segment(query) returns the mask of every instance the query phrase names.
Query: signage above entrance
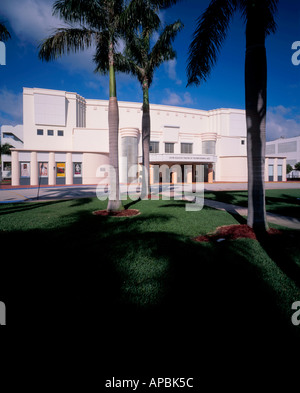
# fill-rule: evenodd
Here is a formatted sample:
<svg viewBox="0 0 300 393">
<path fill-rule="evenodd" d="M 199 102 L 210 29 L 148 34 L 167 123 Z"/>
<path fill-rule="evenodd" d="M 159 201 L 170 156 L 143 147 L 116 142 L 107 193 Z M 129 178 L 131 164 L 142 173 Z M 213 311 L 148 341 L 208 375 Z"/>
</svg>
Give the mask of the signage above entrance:
<svg viewBox="0 0 300 393">
<path fill-rule="evenodd" d="M 191 154 L 187 155 L 181 154 L 155 154 L 151 153 L 150 156 L 150 161 L 151 163 L 156 162 L 172 162 L 177 163 L 175 162 L 205 163 L 214 163 L 217 161 L 217 157 L 212 155 L 199 155 Z"/>
</svg>

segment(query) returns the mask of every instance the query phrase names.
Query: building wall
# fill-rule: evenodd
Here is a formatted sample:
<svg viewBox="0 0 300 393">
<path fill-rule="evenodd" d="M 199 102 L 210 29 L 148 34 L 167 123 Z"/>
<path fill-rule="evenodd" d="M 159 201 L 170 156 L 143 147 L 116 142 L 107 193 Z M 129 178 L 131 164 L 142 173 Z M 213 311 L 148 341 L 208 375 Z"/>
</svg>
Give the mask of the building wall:
<svg viewBox="0 0 300 393">
<path fill-rule="evenodd" d="M 42 180 L 49 183 L 70 184 L 75 181 L 86 184 L 95 183 L 106 171 L 100 173 L 98 167 L 109 164 L 108 101 L 104 100 L 86 99 L 76 93 L 36 88 L 23 88 L 24 148 L 14 152 L 14 170 L 13 181 L 16 185 L 30 166 L 30 184 L 35 185 L 40 179 L 39 173 L 41 166 L 46 174 Z M 208 180 L 212 180 L 212 173 L 215 181 L 247 181 L 246 150 L 246 130 L 245 111 L 237 109 L 217 109 L 208 111 L 152 104 L 150 108 L 151 126 L 151 142 L 159 142 L 159 151 L 150 155 L 150 162 L 154 165 L 177 165 L 181 168 L 188 165 L 189 181 L 194 179 L 196 165 L 204 165 Z M 126 182 L 130 163 L 141 164 L 142 148 L 141 128 L 142 120 L 142 103 L 119 102 L 119 150 L 120 182 Z M 182 143 L 192 144 L 192 152 L 181 152 Z M 173 144 L 174 148 L 172 152 L 166 151 L 166 144 Z M 138 177 L 141 168 L 133 168 Z M 27 178 L 21 181 L 28 182 Z M 176 178 L 180 178 L 179 172 Z"/>
<path fill-rule="evenodd" d="M 293 167 L 297 162 L 300 162 L 300 136 L 289 138 L 280 138 L 276 140 L 267 142 L 266 151 L 267 156 L 285 156 L 287 160 L 287 164 L 289 164 Z"/>
<path fill-rule="evenodd" d="M 246 182 L 248 177 L 247 174 L 247 156 L 225 156 L 219 157 L 219 164 L 220 176 L 222 181 L 229 182 Z"/>
<path fill-rule="evenodd" d="M 23 125 L 18 125 L 14 126 L 8 125 L 3 125 L 1 128 L 1 145 L 8 144 L 16 148 L 23 149 Z M 4 154 L 1 157 L 1 174 L 2 178 L 11 178 L 11 156 Z"/>
</svg>

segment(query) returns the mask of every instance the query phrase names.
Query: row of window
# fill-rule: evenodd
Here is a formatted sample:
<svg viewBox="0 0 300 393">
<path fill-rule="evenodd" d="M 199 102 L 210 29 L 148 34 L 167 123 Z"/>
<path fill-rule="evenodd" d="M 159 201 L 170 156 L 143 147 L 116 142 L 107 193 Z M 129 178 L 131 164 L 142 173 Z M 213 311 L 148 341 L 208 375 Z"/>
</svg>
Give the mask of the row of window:
<svg viewBox="0 0 300 393">
<path fill-rule="evenodd" d="M 268 180 L 270 181 L 274 181 L 274 165 L 272 164 L 271 163 L 268 167 Z M 283 171 L 283 167 L 282 165 L 278 165 L 277 168 L 277 181 L 282 181 L 283 175 L 282 177 Z"/>
<path fill-rule="evenodd" d="M 203 141 L 202 144 L 202 154 L 206 154 L 215 155 L 215 151 L 216 143 L 215 141 Z M 181 143 L 180 146 L 180 152 L 183 154 L 193 154 L 193 144 L 191 143 Z M 154 141 L 150 142 L 150 152 L 153 153 L 159 153 L 159 142 L 152 142 Z M 165 153 L 174 153 L 174 147 L 175 143 L 165 143 Z"/>
<path fill-rule="evenodd" d="M 192 154 L 193 152 L 193 144 L 191 143 L 181 143 L 181 153 L 186 154 Z M 159 142 L 150 141 L 150 153 L 159 153 Z M 174 153 L 174 147 L 175 143 L 165 143 L 165 151 L 163 152 L 170 154 Z"/>
<path fill-rule="evenodd" d="M 50 129 L 47 130 L 47 135 L 50 136 L 54 136 L 55 131 Z M 44 130 L 42 129 L 37 129 L 37 135 L 42 136 L 44 135 Z M 57 136 L 64 136 L 64 131 L 62 130 L 57 130 L 56 133 Z"/>
</svg>

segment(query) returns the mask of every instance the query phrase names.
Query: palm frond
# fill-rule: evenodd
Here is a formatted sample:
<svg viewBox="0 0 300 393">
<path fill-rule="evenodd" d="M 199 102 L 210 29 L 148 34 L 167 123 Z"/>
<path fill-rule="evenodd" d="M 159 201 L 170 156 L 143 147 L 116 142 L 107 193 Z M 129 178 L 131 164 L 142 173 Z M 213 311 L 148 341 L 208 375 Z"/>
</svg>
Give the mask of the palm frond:
<svg viewBox="0 0 300 393">
<path fill-rule="evenodd" d="M 127 56 L 124 55 L 120 53 L 116 53 L 114 58 L 115 62 L 115 69 L 119 72 L 121 72 L 133 75 L 137 77 L 140 83 L 142 83 L 145 72 L 143 68 L 139 67 L 137 63 L 133 61 Z"/>
<path fill-rule="evenodd" d="M 209 6 L 203 14 L 197 21 L 197 27 L 194 33 L 192 42 L 189 48 L 189 54 L 187 70 L 188 81 L 188 85 L 194 84 L 198 85 L 201 81 L 205 81 L 209 75 L 211 70 L 215 63 L 222 44 L 226 36 L 231 18 L 237 6 L 238 0 L 212 0 Z"/>
<path fill-rule="evenodd" d="M 97 72 L 101 74 L 105 74 L 108 72 L 109 68 L 109 36 L 108 31 L 104 31 L 106 32 L 98 33 L 97 36 L 97 42 L 96 51 L 93 59 L 96 64 L 96 68 L 94 72 L 96 73 Z"/>
<path fill-rule="evenodd" d="M 11 36 L 9 32 L 3 23 L 0 23 L 0 41 L 5 41 L 10 38 L 11 38 Z"/>
<path fill-rule="evenodd" d="M 53 6 L 53 15 L 59 16 L 63 21 L 71 23 L 79 23 L 82 25 L 86 25 L 90 27 L 101 29 L 109 27 L 108 11 L 107 7 L 109 2 L 106 0 L 102 1 L 96 0 L 57 0 Z M 113 5 L 117 3 L 119 4 L 122 0 L 115 0 Z"/>
<path fill-rule="evenodd" d="M 145 62 L 147 62 L 147 54 L 149 49 L 149 45 L 148 42 L 146 43 L 145 37 L 143 37 L 139 34 L 136 32 L 132 32 L 134 33 L 129 35 L 131 36 L 127 36 L 126 43 L 125 51 L 124 52 L 126 57 L 130 59 L 141 67 L 145 67 Z"/>
<path fill-rule="evenodd" d="M 167 25 L 160 35 L 154 46 L 152 50 L 153 56 L 154 59 L 167 48 L 171 45 L 175 38 L 178 32 L 182 30 L 184 26 L 180 20 L 178 20 L 173 23 L 168 25 Z"/>
<path fill-rule="evenodd" d="M 152 0 L 144 1 L 146 0 L 131 0 L 123 13 L 121 22 L 123 27 L 124 32 L 127 34 L 141 26 L 142 30 L 148 29 L 152 29 L 156 30 L 160 28 L 161 23 L 160 19 L 157 13 L 157 8 L 153 7 Z"/>
<path fill-rule="evenodd" d="M 176 3 L 181 0 L 150 0 L 150 1 L 155 8 L 161 9 L 165 9 L 170 7 L 171 6 L 176 4 Z"/>
<path fill-rule="evenodd" d="M 182 30 L 184 26 L 180 20 L 178 20 L 172 24 L 166 26 L 162 33 L 160 35 L 153 48 L 151 52 L 149 66 L 149 70 L 153 71 L 151 73 L 163 63 L 163 62 L 174 59 L 176 57 L 176 53 L 172 47 L 172 43 L 174 40 L 178 32 Z"/>
<path fill-rule="evenodd" d="M 75 52 L 86 49 L 91 46 L 95 32 L 91 30 L 84 28 L 60 28 L 56 29 L 54 34 L 43 41 L 39 46 L 39 51 L 38 55 L 40 59 L 47 61 L 56 59 L 62 55 L 66 53 Z"/>
</svg>

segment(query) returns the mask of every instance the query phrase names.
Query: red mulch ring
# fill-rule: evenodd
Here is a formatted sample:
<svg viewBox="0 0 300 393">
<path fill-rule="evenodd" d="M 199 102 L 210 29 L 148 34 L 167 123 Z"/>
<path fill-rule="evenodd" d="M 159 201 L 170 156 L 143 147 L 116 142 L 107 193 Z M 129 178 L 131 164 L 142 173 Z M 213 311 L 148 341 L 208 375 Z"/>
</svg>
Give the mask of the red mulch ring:
<svg viewBox="0 0 300 393">
<path fill-rule="evenodd" d="M 115 217 L 128 217 L 135 216 L 140 214 L 140 211 L 135 209 L 125 209 L 123 210 L 122 210 L 114 212 L 109 212 L 106 210 L 102 210 L 94 211 L 93 214 L 99 216 L 108 217 L 106 216 Z"/>
<path fill-rule="evenodd" d="M 217 229 L 214 233 L 196 237 L 193 240 L 201 242 L 208 242 L 212 241 L 217 242 L 221 242 L 225 240 L 234 240 L 240 238 L 248 238 L 252 239 L 257 240 L 255 233 L 252 228 L 245 224 L 241 225 L 237 224 L 236 225 L 222 226 L 217 228 Z M 279 230 L 272 228 L 268 230 L 268 235 L 278 235 L 283 233 Z"/>
</svg>

